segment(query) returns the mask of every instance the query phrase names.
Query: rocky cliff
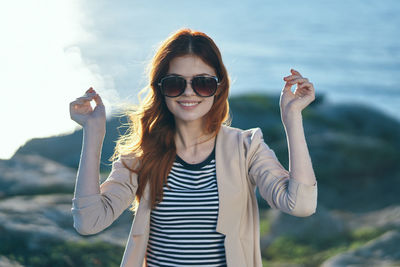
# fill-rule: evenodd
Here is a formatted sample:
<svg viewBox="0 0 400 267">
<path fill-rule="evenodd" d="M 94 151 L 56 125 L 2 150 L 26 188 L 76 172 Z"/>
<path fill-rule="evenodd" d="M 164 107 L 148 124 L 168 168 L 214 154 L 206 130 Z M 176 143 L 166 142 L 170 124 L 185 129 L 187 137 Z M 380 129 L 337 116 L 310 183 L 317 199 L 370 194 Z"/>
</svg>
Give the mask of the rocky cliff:
<svg viewBox="0 0 400 267">
<path fill-rule="evenodd" d="M 333 105 L 325 102 L 322 96 L 317 96 L 316 101 L 303 112 L 303 122 L 308 145 L 319 187 L 319 199 L 317 213 L 309 218 L 296 218 L 268 208 L 265 202 L 260 199 L 261 239 L 263 260 L 266 266 L 393 266 L 400 265 L 400 256 L 397 249 L 400 245 L 400 168 L 397 162 L 400 157 L 400 131 L 399 122 L 376 111 L 360 105 Z M 125 244 L 133 217 L 132 213 L 127 211 L 105 231 L 93 236 L 81 236 L 72 228 L 71 204 L 82 137 L 82 133 L 79 129 L 73 134 L 33 140 L 21 147 L 14 157 L 7 161 L 0 161 L 0 266 L 53 266 L 57 264 L 64 266 L 119 266 Z M 288 168 L 287 142 L 280 117 L 277 97 L 257 95 L 243 95 L 231 99 L 232 126 L 243 128 L 259 127 L 263 130 L 265 142 L 273 149 L 284 166 Z M 107 133 L 103 149 L 101 181 L 107 177 L 110 165 L 107 160 L 112 153 L 114 142 L 123 128 L 118 128 L 126 119 L 115 118 L 107 124 Z"/>
</svg>

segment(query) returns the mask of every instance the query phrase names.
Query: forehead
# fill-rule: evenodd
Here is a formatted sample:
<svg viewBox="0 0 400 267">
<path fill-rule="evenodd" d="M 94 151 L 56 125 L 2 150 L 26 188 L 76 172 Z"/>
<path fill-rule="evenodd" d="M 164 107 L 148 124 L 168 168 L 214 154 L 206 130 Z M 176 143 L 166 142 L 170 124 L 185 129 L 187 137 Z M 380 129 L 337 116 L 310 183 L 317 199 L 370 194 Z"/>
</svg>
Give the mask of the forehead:
<svg viewBox="0 0 400 267">
<path fill-rule="evenodd" d="M 210 66 L 205 63 L 200 57 L 192 55 L 187 55 L 185 56 L 177 57 L 170 61 L 169 67 L 168 74 L 176 74 L 184 76 L 192 76 L 202 74 L 208 74 L 214 76 L 216 75 L 215 70 Z"/>
</svg>

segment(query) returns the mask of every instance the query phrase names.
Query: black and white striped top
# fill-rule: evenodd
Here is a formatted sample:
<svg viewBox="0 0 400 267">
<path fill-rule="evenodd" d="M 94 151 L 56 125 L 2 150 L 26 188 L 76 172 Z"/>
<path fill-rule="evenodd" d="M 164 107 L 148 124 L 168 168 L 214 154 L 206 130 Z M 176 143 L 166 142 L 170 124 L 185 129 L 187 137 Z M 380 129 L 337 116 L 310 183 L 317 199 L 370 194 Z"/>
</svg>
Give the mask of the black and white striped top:
<svg viewBox="0 0 400 267">
<path fill-rule="evenodd" d="M 148 266 L 226 266 L 224 242 L 225 235 L 216 232 L 216 227 L 218 212 L 218 191 L 216 178 L 215 159 L 215 149 L 206 160 L 198 164 L 188 164 L 177 156 L 169 175 L 167 183 L 168 187 L 164 185 L 164 195 L 162 200 L 151 213 L 150 226 L 150 233 L 146 256 Z"/>
</svg>

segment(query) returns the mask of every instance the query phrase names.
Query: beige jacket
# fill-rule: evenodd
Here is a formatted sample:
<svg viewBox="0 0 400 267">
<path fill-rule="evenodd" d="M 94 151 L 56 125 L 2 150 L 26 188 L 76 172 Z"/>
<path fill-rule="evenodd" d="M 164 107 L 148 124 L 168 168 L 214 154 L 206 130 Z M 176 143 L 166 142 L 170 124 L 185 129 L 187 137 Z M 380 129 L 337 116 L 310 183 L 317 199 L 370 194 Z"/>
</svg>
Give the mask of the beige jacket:
<svg viewBox="0 0 400 267">
<path fill-rule="evenodd" d="M 317 201 L 317 185 L 311 186 L 300 183 L 293 179 L 289 178 L 289 173 L 279 162 L 275 154 L 266 144 L 263 140 L 261 129 L 257 128 L 243 131 L 239 129 L 222 126 L 216 141 L 216 173 L 219 192 L 219 211 L 216 230 L 225 235 L 225 243 L 227 266 L 232 267 L 237 266 L 262 267 L 259 237 L 259 217 L 255 189 L 257 185 L 261 195 L 271 207 L 292 215 L 302 217 L 311 215 L 315 213 Z M 100 187 L 101 194 L 72 199 L 72 211 L 75 229 L 81 234 L 86 235 L 98 233 L 110 225 L 124 210 L 128 208 L 134 199 L 137 186 L 137 176 L 130 173 L 122 164 L 120 159 L 113 163 L 112 170 L 108 178 Z M 121 265 L 125 267 L 143 267 L 149 234 L 150 214 L 148 197 L 149 187 L 146 187 L 130 231 Z M 129 183 L 132 174 L 133 184 Z"/>
</svg>

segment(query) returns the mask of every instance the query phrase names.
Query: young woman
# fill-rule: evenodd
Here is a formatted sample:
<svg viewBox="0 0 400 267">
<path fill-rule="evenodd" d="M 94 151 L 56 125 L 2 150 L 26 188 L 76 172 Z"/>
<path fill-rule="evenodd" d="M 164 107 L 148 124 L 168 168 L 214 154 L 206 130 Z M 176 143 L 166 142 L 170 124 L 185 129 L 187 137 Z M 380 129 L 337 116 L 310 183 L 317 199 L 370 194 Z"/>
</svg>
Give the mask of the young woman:
<svg viewBox="0 0 400 267">
<path fill-rule="evenodd" d="M 297 71 L 291 69 L 291 74 L 283 78 L 286 83 L 282 91 L 280 102 L 281 118 L 286 132 L 289 151 L 289 172 L 280 164 L 275 154 L 263 140 L 260 128 L 245 130 L 232 128 L 224 124 L 228 118 L 228 104 L 229 78 L 218 49 L 212 39 L 203 33 L 185 29 L 173 34 L 162 44 L 152 61 L 147 96 L 137 109 L 130 114 L 130 131 L 118 141 L 113 159 L 112 171 L 106 181 L 99 186 L 99 161 L 106 127 L 105 110 L 100 96 L 91 88 L 81 97 L 70 103 L 71 118 L 83 127 L 83 145 L 72 208 L 74 226 L 79 233 L 85 235 L 98 233 L 107 227 L 136 200 L 137 209 L 125 250 L 121 266 L 262 266 L 259 239 L 259 225 L 258 210 L 255 192 L 256 187 L 271 207 L 295 216 L 309 216 L 316 211 L 317 193 L 316 181 L 303 130 L 301 111 L 315 99 L 314 86 Z M 90 104 L 92 100 L 97 104 L 93 110 Z M 295 92 L 290 91 L 293 85 L 297 85 Z"/>
</svg>

